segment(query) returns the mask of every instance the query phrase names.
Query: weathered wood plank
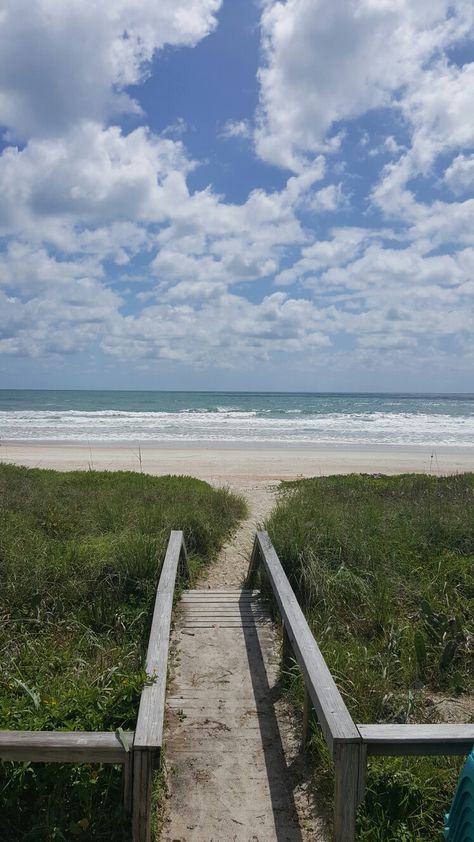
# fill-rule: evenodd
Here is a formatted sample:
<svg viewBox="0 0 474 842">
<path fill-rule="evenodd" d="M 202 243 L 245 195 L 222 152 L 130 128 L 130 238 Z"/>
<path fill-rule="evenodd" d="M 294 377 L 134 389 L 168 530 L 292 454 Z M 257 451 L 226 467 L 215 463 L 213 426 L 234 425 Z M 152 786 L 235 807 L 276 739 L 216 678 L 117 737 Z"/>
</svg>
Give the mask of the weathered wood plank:
<svg viewBox="0 0 474 842">
<path fill-rule="evenodd" d="M 163 739 L 163 722 L 165 703 L 170 628 L 173 602 L 173 592 L 157 592 L 152 626 L 146 662 L 146 674 L 153 683 L 146 685 L 143 689 L 141 696 L 135 732 L 134 749 L 153 749 L 156 753 L 156 762 L 159 763 L 159 755 Z"/>
<path fill-rule="evenodd" d="M 316 715 L 308 692 L 305 686 L 304 695 L 303 713 L 302 732 L 302 751 L 306 750 L 311 740 L 311 728 L 312 724 L 316 718 Z"/>
<path fill-rule="evenodd" d="M 90 763 L 103 763 L 122 764 L 126 762 L 128 754 L 115 733 L 101 732 L 92 732 L 26 731 L 0 731 L 0 759 L 14 761 L 77 763 L 83 762 Z M 133 740 L 133 732 L 127 732 L 125 736 L 131 744 Z"/>
<path fill-rule="evenodd" d="M 262 561 L 268 574 L 279 609 L 284 621 L 290 643 L 296 658 L 303 672 L 307 689 L 329 748 L 332 752 L 336 743 L 343 742 L 359 743 L 361 738 L 315 640 L 267 533 L 260 530 L 257 535 Z"/>
<path fill-rule="evenodd" d="M 352 842 L 355 838 L 356 816 L 359 799 L 360 752 L 361 744 L 345 743 L 336 744 L 334 757 L 335 767 L 335 795 L 334 818 L 334 842 Z"/>
<path fill-rule="evenodd" d="M 183 548 L 183 533 L 179 531 L 172 531 L 170 536 L 157 590 L 145 666 L 147 676 L 152 682 L 144 687 L 141 695 L 133 748 L 152 751 L 154 763 L 158 766 L 163 739 L 163 723 L 164 717 L 170 630 L 174 591 L 178 568 Z"/>
<path fill-rule="evenodd" d="M 183 599 L 192 596 L 197 595 L 202 596 L 203 594 L 206 596 L 234 596 L 240 599 L 243 596 L 258 596 L 260 592 L 259 590 L 247 590 L 239 591 L 234 588 L 230 588 L 224 591 L 217 591 L 212 588 L 202 588 L 199 590 L 192 588 L 192 589 L 183 594 Z"/>
<path fill-rule="evenodd" d="M 406 756 L 411 755 L 427 756 L 432 755 L 464 755 L 470 752 L 474 743 L 474 724 L 362 724 L 357 726 L 362 739 L 367 745 L 367 751 L 369 755 L 395 756 L 400 755 Z"/>
<path fill-rule="evenodd" d="M 129 751 L 126 757 L 123 769 L 122 794 L 124 809 L 127 815 L 131 815 L 132 811 L 133 785 L 133 751 Z"/>
<path fill-rule="evenodd" d="M 158 585 L 157 592 L 164 593 L 174 593 L 175 584 L 180 560 L 183 556 L 184 549 L 183 538 L 183 533 L 180 531 L 171 531 Z"/>
<path fill-rule="evenodd" d="M 143 750 L 134 750 L 133 755 L 133 801 L 132 834 L 133 842 L 150 842 L 151 832 L 151 796 L 153 761 L 152 755 L 149 751 Z"/>
</svg>

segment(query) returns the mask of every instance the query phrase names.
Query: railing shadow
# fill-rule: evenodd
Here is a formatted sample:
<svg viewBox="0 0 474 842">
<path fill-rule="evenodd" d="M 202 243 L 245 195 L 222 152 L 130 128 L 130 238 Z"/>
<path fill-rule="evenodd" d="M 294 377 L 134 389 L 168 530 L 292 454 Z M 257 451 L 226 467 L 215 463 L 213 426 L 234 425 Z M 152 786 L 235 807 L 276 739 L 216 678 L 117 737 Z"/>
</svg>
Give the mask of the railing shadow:
<svg viewBox="0 0 474 842">
<path fill-rule="evenodd" d="M 249 619 L 248 602 L 241 600 L 238 605 L 242 618 L 243 631 L 258 722 L 264 754 L 275 828 L 276 839 L 280 842 L 304 842 L 298 823 L 298 817 L 293 792 L 289 784 L 289 772 L 286 760 L 275 710 L 274 703 L 279 693 L 270 685 L 260 642 L 258 630 L 265 629 L 260 622 L 259 627 L 254 619 Z"/>
</svg>

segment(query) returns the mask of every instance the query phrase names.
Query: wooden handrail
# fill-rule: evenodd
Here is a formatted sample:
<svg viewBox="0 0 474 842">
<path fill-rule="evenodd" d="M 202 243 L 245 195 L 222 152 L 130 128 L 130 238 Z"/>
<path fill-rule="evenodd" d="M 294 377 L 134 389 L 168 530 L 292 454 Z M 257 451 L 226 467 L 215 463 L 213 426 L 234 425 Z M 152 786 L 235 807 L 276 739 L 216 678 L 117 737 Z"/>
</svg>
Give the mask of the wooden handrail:
<svg viewBox="0 0 474 842">
<path fill-rule="evenodd" d="M 367 747 L 367 755 L 392 756 L 400 755 L 407 756 L 412 755 L 423 756 L 438 755 L 453 756 L 457 755 L 464 756 L 470 753 L 474 744 L 474 724 L 446 723 L 437 724 L 361 724 L 357 726 L 363 740 Z"/>
<path fill-rule="evenodd" d="M 179 571 L 187 578 L 189 574 L 185 544 L 182 531 L 172 531 L 170 536 L 157 590 L 147 652 L 145 670 L 150 683 L 144 686 L 141 696 L 133 746 L 133 802 L 132 812 L 133 842 L 149 842 L 151 831 L 151 786 L 153 769 L 159 767 L 162 749 L 170 631 L 175 584 Z"/>
<path fill-rule="evenodd" d="M 257 531 L 253 559 L 255 564 L 255 554 L 258 552 L 268 575 L 293 653 L 304 675 L 306 687 L 329 749 L 333 753 L 337 743 L 360 742 L 361 738 L 314 637 L 269 537 L 265 531 Z"/>
<path fill-rule="evenodd" d="M 142 690 L 135 732 L 122 732 L 0 731 L 0 760 L 16 761 L 74 763 L 101 763 L 124 764 L 124 803 L 127 810 L 132 812 L 133 842 L 149 842 L 151 830 L 151 788 L 153 769 L 159 766 L 162 746 L 170 630 L 173 600 L 177 576 L 189 577 L 186 549 L 182 531 L 171 531 L 157 589 L 147 652 L 145 669 L 149 681 Z"/>
<path fill-rule="evenodd" d="M 304 727 L 306 731 L 312 705 L 333 758 L 335 766 L 334 842 L 351 842 L 354 838 L 357 806 L 362 797 L 365 766 L 365 754 L 361 737 L 329 670 L 268 535 L 265 531 L 257 531 L 246 584 L 251 587 L 258 561 L 262 562 L 270 581 L 283 621 L 283 640 L 285 648 L 291 647 L 304 676 L 305 684 L 305 706 Z"/>
<path fill-rule="evenodd" d="M 257 531 L 247 578 L 247 587 L 253 584 L 258 562 L 262 562 L 267 573 L 283 620 L 283 659 L 287 658 L 287 651 L 290 647 L 302 671 L 305 682 L 305 699 L 303 725 L 305 731 L 313 707 L 335 764 L 335 793 L 334 842 L 353 842 L 355 835 L 355 823 L 357 807 L 364 795 L 367 755 L 392 756 L 467 755 L 474 745 L 474 724 L 354 724 L 309 627 L 270 539 L 266 531 Z"/>
<path fill-rule="evenodd" d="M 122 740 L 117 733 L 66 731 L 68 732 L 50 731 L 15 731 L 1 730 L 0 735 L 0 761 L 15 761 L 73 763 L 97 763 L 126 764 L 129 753 L 123 742 L 131 746 L 133 739 L 133 732 L 123 732 Z"/>
</svg>

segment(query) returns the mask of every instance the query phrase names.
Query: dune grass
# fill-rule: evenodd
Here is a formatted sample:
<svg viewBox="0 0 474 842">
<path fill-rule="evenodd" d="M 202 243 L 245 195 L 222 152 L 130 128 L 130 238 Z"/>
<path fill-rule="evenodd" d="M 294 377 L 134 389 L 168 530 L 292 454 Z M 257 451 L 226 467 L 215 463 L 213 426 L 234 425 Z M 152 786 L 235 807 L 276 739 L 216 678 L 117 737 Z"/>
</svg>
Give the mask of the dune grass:
<svg viewBox="0 0 474 842">
<path fill-rule="evenodd" d="M 85 472 L 61 473 L 0 465 L 0 718 L 0 729 L 97 730 L 133 729 L 144 679 L 143 663 L 155 590 L 170 529 L 183 529 L 194 574 L 212 560 L 245 511 L 245 501 L 225 490 L 214 490 L 206 483 L 190 477 L 154 477 L 129 472 Z M 121 810 L 121 768 L 107 766 L 0 763 L 0 840 L 45 842 L 74 839 L 119 841 L 129 838 L 129 826 Z"/>
<path fill-rule="evenodd" d="M 395 477 L 356 475 L 305 480 L 285 485 L 278 505 L 266 526 L 339 688 L 355 722 L 425 722 L 437 720 L 437 699 L 472 693 L 474 569 L 474 474 L 442 478 L 410 475 Z M 358 839 L 364 842 L 398 842 L 441 839 L 443 811 L 449 808 L 459 766 L 456 760 L 440 758 L 415 759 L 391 758 L 370 761 L 367 794 L 359 819 Z M 329 783 L 329 760 L 321 736 L 316 732 L 313 739 L 313 760 L 319 786 Z M 296 703 L 302 705 L 302 681 L 296 669 L 284 678 Z"/>
</svg>

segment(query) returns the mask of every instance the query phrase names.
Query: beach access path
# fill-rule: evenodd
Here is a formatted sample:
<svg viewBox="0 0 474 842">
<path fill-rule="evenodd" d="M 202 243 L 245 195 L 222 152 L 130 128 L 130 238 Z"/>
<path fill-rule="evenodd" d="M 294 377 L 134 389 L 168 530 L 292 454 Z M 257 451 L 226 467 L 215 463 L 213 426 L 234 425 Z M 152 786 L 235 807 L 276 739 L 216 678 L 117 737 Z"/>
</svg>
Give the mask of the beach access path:
<svg viewBox="0 0 474 842">
<path fill-rule="evenodd" d="M 276 486 L 247 483 L 231 488 L 247 497 L 250 515 L 240 525 L 234 537 L 222 550 L 218 560 L 197 584 L 195 590 L 185 592 L 178 607 L 172 639 L 171 684 L 167 699 L 165 766 L 169 791 L 160 842 L 302 842 L 327 839 L 325 820 L 309 784 L 309 773 L 300 750 L 301 726 L 297 728 L 292 713 L 281 697 L 279 688 L 280 636 L 267 607 L 251 591 L 241 591 L 257 526 L 262 524 L 274 505 Z"/>
</svg>

